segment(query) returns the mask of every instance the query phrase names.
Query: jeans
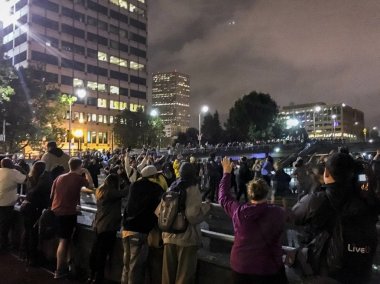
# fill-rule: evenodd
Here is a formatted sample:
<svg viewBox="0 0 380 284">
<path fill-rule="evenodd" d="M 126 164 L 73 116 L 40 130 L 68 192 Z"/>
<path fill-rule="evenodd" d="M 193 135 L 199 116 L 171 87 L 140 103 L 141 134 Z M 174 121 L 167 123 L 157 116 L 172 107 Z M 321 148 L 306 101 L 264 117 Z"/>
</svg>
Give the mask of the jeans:
<svg viewBox="0 0 380 284">
<path fill-rule="evenodd" d="M 148 247 L 147 239 L 148 235 L 141 233 L 137 233 L 137 234 L 129 236 L 123 239 L 124 255 L 123 259 L 124 265 L 122 275 L 121 284 L 145 284 L 145 270 L 147 266 L 149 248 Z"/>
</svg>

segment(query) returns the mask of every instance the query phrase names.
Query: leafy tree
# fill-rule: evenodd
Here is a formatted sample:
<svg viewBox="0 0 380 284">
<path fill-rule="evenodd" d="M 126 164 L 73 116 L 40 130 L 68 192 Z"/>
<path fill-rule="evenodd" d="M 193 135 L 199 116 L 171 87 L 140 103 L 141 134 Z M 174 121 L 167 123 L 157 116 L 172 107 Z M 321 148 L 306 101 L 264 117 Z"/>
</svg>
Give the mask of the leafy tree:
<svg viewBox="0 0 380 284">
<path fill-rule="evenodd" d="M 11 79 L 8 83 L 8 90 L 13 89 L 13 94 L 9 98 L 2 101 L 0 117 L 1 121 L 6 121 L 6 132 L 5 151 L 14 152 L 18 151 L 27 145 L 35 146 L 40 145 L 43 139 L 58 139 L 63 136 L 63 131 L 60 127 L 63 117 L 62 109 L 57 97 L 57 91 L 55 85 L 51 84 L 52 78 L 49 78 L 47 73 L 40 68 L 30 68 L 26 69 L 20 68 L 18 71 L 14 70 L 8 71 Z"/>
<path fill-rule="evenodd" d="M 115 138 L 118 144 L 124 147 L 129 147 L 127 146 L 136 147 L 140 147 L 144 145 L 149 142 L 149 136 L 152 135 L 152 129 L 149 123 L 149 118 L 147 114 L 141 109 L 136 112 L 132 112 L 127 109 L 116 116 L 116 121 L 114 125 L 114 130 Z"/>
<path fill-rule="evenodd" d="M 226 125 L 228 136 L 230 140 L 240 141 L 268 139 L 273 137 L 273 129 L 278 112 L 278 107 L 275 101 L 268 94 L 258 93 L 254 91 L 249 94 L 244 96 L 236 101 L 234 105 L 229 112 L 229 117 Z"/>
<path fill-rule="evenodd" d="M 198 130 L 196 128 L 190 127 L 192 128 L 188 128 L 185 133 L 186 135 L 186 144 L 197 145 L 198 141 Z"/>
<path fill-rule="evenodd" d="M 218 111 L 217 113 L 217 110 L 213 115 L 209 113 L 205 115 L 201 129 L 202 129 L 202 141 L 207 142 L 214 145 L 220 143 L 222 138 L 223 132 L 223 130 L 220 124 Z"/>
</svg>

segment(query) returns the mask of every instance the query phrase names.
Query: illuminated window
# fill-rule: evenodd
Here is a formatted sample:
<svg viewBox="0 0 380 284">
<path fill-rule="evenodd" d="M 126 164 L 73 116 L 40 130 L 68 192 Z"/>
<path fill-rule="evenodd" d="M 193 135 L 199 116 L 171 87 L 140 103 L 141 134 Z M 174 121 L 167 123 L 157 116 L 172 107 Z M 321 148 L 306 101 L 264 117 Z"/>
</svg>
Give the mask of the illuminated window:
<svg viewBox="0 0 380 284">
<path fill-rule="evenodd" d="M 119 87 L 115 86 L 110 86 L 110 93 L 113 94 L 117 94 L 118 96 L 119 92 Z"/>
<path fill-rule="evenodd" d="M 87 88 L 91 90 L 97 90 L 97 86 L 98 86 L 97 82 L 89 81 L 87 83 Z"/>
<path fill-rule="evenodd" d="M 130 61 L 130 68 L 134 70 L 140 70 L 145 68 L 145 65 L 132 61 Z"/>
<path fill-rule="evenodd" d="M 128 2 L 124 0 L 119 0 L 119 5 L 121 8 L 128 9 Z"/>
<path fill-rule="evenodd" d="M 103 61 L 108 61 L 107 56 L 107 54 L 103 52 L 98 51 L 98 60 Z"/>
<path fill-rule="evenodd" d="M 80 79 L 76 78 L 74 78 L 73 81 L 73 86 L 76 87 L 83 87 L 84 85 L 84 81 Z"/>
<path fill-rule="evenodd" d="M 135 104 L 131 103 L 129 109 L 131 110 L 129 111 L 136 112 L 137 112 L 140 106 L 137 104 Z"/>
<path fill-rule="evenodd" d="M 97 118 L 97 115 L 95 114 L 91 114 L 91 121 L 96 122 Z"/>
<path fill-rule="evenodd" d="M 99 144 L 107 144 L 108 142 L 107 136 L 107 132 L 99 132 L 98 134 L 98 138 Z"/>
<path fill-rule="evenodd" d="M 138 2 L 145 3 L 145 0 L 138 0 Z"/>
<path fill-rule="evenodd" d="M 124 67 L 128 67 L 128 64 L 126 59 L 124 59 L 114 56 L 110 56 L 110 63 Z"/>
<path fill-rule="evenodd" d="M 107 100 L 105 99 L 98 98 L 97 103 L 98 101 L 97 105 L 98 107 L 105 108 L 107 107 Z"/>
<path fill-rule="evenodd" d="M 110 103 L 110 108 L 113 109 L 122 110 L 126 109 L 127 105 L 127 103 L 126 102 L 122 102 L 116 101 L 111 100 Z"/>
<path fill-rule="evenodd" d="M 104 92 L 107 91 L 107 87 L 106 84 L 98 84 L 98 91 Z"/>
<path fill-rule="evenodd" d="M 103 123 L 103 115 L 98 115 L 98 121 L 99 123 Z"/>
<path fill-rule="evenodd" d="M 109 123 L 112 123 L 110 124 L 114 123 L 114 118 L 115 117 L 111 116 L 109 118 Z"/>
<path fill-rule="evenodd" d="M 93 131 L 91 133 L 91 143 L 96 143 L 96 139 L 97 133 Z"/>
</svg>

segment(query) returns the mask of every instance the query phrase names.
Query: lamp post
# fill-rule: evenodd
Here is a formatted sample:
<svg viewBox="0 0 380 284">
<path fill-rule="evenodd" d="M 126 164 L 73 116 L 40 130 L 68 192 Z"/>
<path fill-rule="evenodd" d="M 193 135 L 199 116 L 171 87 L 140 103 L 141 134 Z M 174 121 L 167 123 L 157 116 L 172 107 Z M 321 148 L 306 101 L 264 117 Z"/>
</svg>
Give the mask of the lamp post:
<svg viewBox="0 0 380 284">
<path fill-rule="evenodd" d="M 334 114 L 332 115 L 333 123 L 333 138 L 335 141 L 335 137 L 336 125 L 336 120 L 337 116 Z"/>
<path fill-rule="evenodd" d="M 201 129 L 201 117 L 202 113 L 204 113 L 208 112 L 209 108 L 207 105 L 203 105 L 205 106 L 202 106 L 201 111 L 199 114 L 199 130 L 198 134 L 199 146 L 201 149 L 201 140 L 202 136 Z"/>
<path fill-rule="evenodd" d="M 316 139 L 316 112 L 317 114 L 320 110 L 321 112 L 321 108 L 320 106 L 316 106 L 314 109 L 313 114 L 313 127 L 314 139 Z"/>
<path fill-rule="evenodd" d="M 159 113 L 157 109 L 152 109 L 150 113 L 150 115 L 153 119 L 157 119 L 159 115 Z M 160 152 L 161 146 L 161 129 L 159 129 L 158 134 L 158 143 L 159 141 L 158 148 Z M 154 121 L 153 124 L 154 127 L 156 127 L 157 121 Z"/>
<path fill-rule="evenodd" d="M 71 140 L 72 120 L 72 105 L 76 102 L 78 98 L 83 99 L 87 94 L 86 90 L 82 88 L 78 89 L 77 89 L 75 93 L 76 95 L 63 94 L 61 98 L 61 101 L 64 103 L 69 105 L 69 131 L 68 135 L 69 149 L 69 156 L 71 156 Z"/>
<path fill-rule="evenodd" d="M 78 156 L 79 158 L 79 154 L 81 150 L 81 139 L 83 136 L 83 131 L 82 129 L 79 129 L 75 130 L 73 134 L 74 134 L 74 135 L 78 140 Z"/>
</svg>

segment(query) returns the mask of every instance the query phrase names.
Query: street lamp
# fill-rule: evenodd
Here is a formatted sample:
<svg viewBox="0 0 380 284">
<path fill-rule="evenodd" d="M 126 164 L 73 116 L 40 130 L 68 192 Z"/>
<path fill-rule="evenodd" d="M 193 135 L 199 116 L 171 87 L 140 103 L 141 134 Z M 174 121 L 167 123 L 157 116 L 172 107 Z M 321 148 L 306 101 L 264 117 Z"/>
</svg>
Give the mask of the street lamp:
<svg viewBox="0 0 380 284">
<path fill-rule="evenodd" d="M 333 138 L 335 141 L 335 137 L 336 125 L 336 121 L 337 115 L 334 114 L 331 116 L 333 120 Z"/>
<path fill-rule="evenodd" d="M 320 110 L 321 112 L 321 108 L 320 106 L 316 106 L 314 109 L 313 114 L 313 124 L 314 140 L 316 137 L 316 112 L 317 114 Z"/>
<path fill-rule="evenodd" d="M 157 119 L 159 115 L 159 111 L 156 109 L 152 109 L 150 113 L 150 115 L 153 119 Z M 159 129 L 158 134 L 159 145 L 158 146 L 159 152 L 161 148 L 161 129 Z M 154 123 L 153 121 L 153 125 L 156 126 L 157 122 L 156 120 Z"/>
<path fill-rule="evenodd" d="M 64 103 L 69 105 L 69 133 L 68 137 L 69 147 L 69 155 L 71 155 L 71 140 L 72 120 L 72 105 L 77 101 L 78 97 L 81 99 L 83 99 L 87 94 L 86 90 L 82 88 L 81 89 L 77 89 L 75 93 L 78 96 L 73 95 L 65 94 L 62 95 L 61 100 Z"/>
<path fill-rule="evenodd" d="M 78 129 L 76 130 L 75 130 L 73 134 L 74 134 L 74 135 L 78 140 L 78 157 L 81 150 L 81 138 L 83 137 L 83 133 L 84 134 L 82 129 Z"/>
<path fill-rule="evenodd" d="M 199 114 L 199 132 L 198 137 L 199 143 L 199 147 L 201 147 L 201 140 L 202 136 L 201 129 L 201 117 L 202 113 L 207 113 L 209 109 L 210 108 L 206 105 L 204 105 L 203 107 L 202 105 L 201 112 Z"/>
</svg>

